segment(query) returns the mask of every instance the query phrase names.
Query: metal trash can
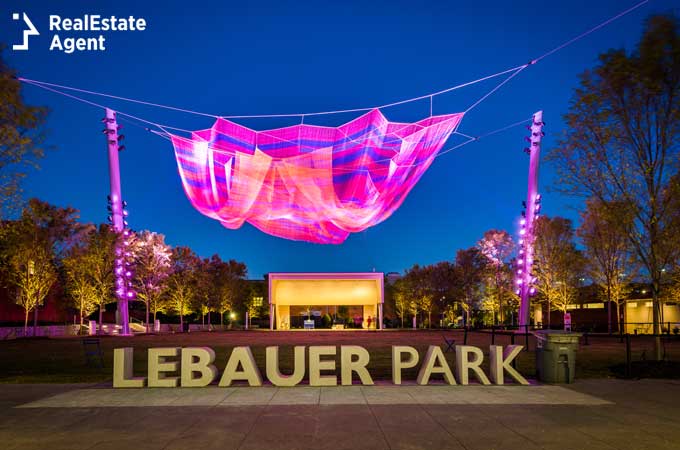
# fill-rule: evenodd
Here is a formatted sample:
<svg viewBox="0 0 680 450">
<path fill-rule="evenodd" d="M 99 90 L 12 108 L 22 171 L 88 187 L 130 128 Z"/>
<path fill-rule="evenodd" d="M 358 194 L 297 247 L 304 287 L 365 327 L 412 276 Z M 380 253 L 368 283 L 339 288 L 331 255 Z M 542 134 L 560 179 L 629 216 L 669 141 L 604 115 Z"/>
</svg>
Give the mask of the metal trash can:
<svg viewBox="0 0 680 450">
<path fill-rule="evenodd" d="M 542 330 L 534 332 L 537 340 L 536 355 L 536 374 L 539 381 L 551 383 L 572 383 L 575 376 L 575 369 L 576 353 L 579 343 L 579 338 L 583 335 L 580 333 L 575 333 L 558 330 Z"/>
</svg>

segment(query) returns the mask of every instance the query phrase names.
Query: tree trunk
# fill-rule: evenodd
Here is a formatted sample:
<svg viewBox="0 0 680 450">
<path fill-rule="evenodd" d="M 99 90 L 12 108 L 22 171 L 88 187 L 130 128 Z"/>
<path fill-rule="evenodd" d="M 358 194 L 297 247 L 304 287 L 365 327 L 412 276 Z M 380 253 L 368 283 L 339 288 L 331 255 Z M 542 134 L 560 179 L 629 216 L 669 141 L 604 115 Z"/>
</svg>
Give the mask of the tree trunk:
<svg viewBox="0 0 680 450">
<path fill-rule="evenodd" d="M 655 336 L 654 339 L 654 355 L 656 361 L 662 361 L 662 353 L 660 333 L 661 332 L 660 325 L 660 298 L 659 294 L 660 288 L 658 279 L 654 279 L 652 284 L 653 298 L 653 332 Z"/>
<path fill-rule="evenodd" d="M 180 332 L 184 332 L 183 321 L 183 316 L 181 312 L 180 313 Z"/>
<path fill-rule="evenodd" d="M 208 314 L 208 327 L 210 330 L 211 326 L 211 312 L 209 309 Z"/>
<path fill-rule="evenodd" d="M 224 324 L 223 323 L 223 319 L 224 313 L 222 310 L 220 313 L 220 325 L 222 328 Z"/>
<path fill-rule="evenodd" d="M 618 301 L 616 305 L 617 317 L 618 333 L 620 334 L 622 330 L 622 315 L 621 306 L 619 302 Z"/>
<path fill-rule="evenodd" d="M 25 309 L 25 317 L 24 332 L 24 336 L 28 335 L 27 334 L 28 326 L 28 320 L 30 311 L 29 309 Z"/>
<path fill-rule="evenodd" d="M 502 302 L 502 292 L 499 292 L 499 304 L 498 319 L 498 323 L 499 325 L 503 325 L 504 321 L 503 300 Z"/>
<path fill-rule="evenodd" d="M 607 288 L 607 296 L 608 304 L 607 308 L 608 324 L 608 334 L 612 334 L 612 324 L 611 305 L 612 301 L 611 296 L 611 283 L 608 283 Z"/>
<path fill-rule="evenodd" d="M 549 297 L 548 296 L 547 303 L 547 325 L 548 329 L 550 329 L 551 323 L 551 302 Z"/>
<path fill-rule="evenodd" d="M 428 328 L 431 328 L 431 310 L 428 310 Z"/>
<path fill-rule="evenodd" d="M 146 333 L 149 333 L 149 305 L 150 307 L 149 302 L 148 297 L 145 301 L 145 310 L 146 308 L 145 315 L 145 325 Z"/>
<path fill-rule="evenodd" d="M 102 330 L 103 312 L 103 306 L 101 303 L 99 306 L 99 321 L 97 327 L 97 334 L 100 334 Z"/>
<path fill-rule="evenodd" d="M 38 322 L 38 305 L 36 305 L 34 309 L 34 316 L 33 331 L 33 335 L 34 337 L 37 336 Z"/>
<path fill-rule="evenodd" d="M 500 278 L 500 267 L 501 266 L 497 267 L 496 282 L 497 291 L 498 295 L 499 315 L 498 314 L 499 323 L 502 325 L 504 321 L 503 304 L 503 292 L 501 287 Z"/>
</svg>

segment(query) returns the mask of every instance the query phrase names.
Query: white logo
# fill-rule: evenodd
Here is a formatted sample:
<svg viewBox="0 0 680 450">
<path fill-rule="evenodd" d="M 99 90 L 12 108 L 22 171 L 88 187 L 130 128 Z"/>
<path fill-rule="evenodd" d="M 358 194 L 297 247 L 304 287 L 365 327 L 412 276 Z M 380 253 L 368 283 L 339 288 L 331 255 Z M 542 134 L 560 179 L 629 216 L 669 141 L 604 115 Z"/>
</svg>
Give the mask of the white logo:
<svg viewBox="0 0 680 450">
<path fill-rule="evenodd" d="M 29 36 L 36 35 L 40 34 L 36 28 L 26 14 L 27 13 L 22 13 L 23 17 L 23 20 L 28 28 L 28 29 L 23 31 L 23 44 L 14 44 L 12 47 L 13 50 L 28 50 L 28 44 Z M 20 19 L 19 13 L 13 13 L 12 17 L 14 21 Z"/>
</svg>

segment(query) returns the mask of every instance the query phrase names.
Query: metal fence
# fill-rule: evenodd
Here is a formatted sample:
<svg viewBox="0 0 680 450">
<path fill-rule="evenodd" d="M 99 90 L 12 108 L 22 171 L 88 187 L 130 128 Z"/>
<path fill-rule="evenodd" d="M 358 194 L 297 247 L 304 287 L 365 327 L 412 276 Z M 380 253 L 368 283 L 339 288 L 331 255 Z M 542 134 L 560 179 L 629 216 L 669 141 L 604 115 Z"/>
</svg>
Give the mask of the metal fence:
<svg viewBox="0 0 680 450">
<path fill-rule="evenodd" d="M 40 326 L 36 327 L 32 326 L 25 328 L 23 326 L 15 327 L 0 327 L 0 340 L 9 340 L 28 337 L 49 337 L 72 336 L 78 335 L 80 325 L 48 325 L 46 326 Z"/>
<path fill-rule="evenodd" d="M 663 333 L 658 334 L 630 333 L 596 333 L 585 331 L 573 330 L 581 335 L 579 339 L 578 366 L 581 374 L 598 376 L 609 371 L 613 376 L 636 377 L 652 376 L 677 378 L 680 373 L 680 333 L 675 332 L 667 323 Z M 477 345 L 477 346 L 514 344 L 523 346 L 526 353 L 536 350 L 536 340 L 534 332 L 548 328 L 529 326 L 520 329 L 516 326 L 495 326 L 493 327 L 463 328 L 457 331 L 463 335 L 456 339 L 464 345 Z M 656 346 L 660 345 L 661 361 L 656 361 Z M 565 329 L 554 324 L 552 329 L 559 330 Z"/>
</svg>

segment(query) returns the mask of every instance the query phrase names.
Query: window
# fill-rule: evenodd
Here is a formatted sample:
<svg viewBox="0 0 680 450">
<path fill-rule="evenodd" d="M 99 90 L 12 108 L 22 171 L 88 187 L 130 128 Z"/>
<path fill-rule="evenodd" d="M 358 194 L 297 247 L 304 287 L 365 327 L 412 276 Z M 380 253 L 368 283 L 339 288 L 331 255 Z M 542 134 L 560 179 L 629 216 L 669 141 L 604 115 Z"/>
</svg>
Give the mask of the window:
<svg viewBox="0 0 680 450">
<path fill-rule="evenodd" d="M 589 309 L 604 309 L 604 303 L 587 303 L 589 304 L 584 304 L 584 308 Z"/>
</svg>

